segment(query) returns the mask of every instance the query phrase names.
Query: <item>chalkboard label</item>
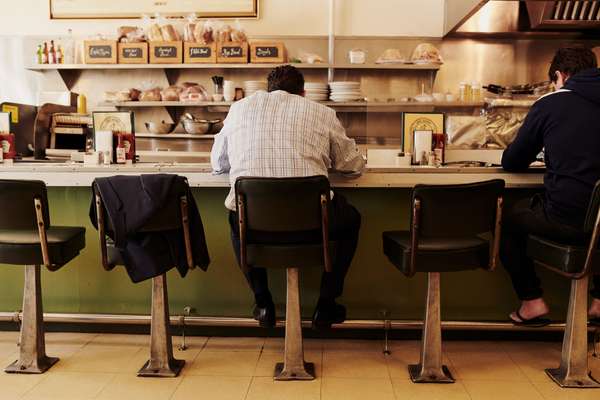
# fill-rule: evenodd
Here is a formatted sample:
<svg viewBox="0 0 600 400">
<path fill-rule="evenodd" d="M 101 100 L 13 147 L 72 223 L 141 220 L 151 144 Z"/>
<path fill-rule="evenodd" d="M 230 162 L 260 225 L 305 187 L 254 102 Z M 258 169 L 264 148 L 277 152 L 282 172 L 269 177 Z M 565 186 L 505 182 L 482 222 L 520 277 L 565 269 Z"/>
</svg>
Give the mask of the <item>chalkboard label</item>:
<svg viewBox="0 0 600 400">
<path fill-rule="evenodd" d="M 88 54 L 90 58 L 96 58 L 94 59 L 103 58 L 111 58 L 112 56 L 112 47 L 109 45 L 92 45 L 90 46 L 89 47 Z"/>
<path fill-rule="evenodd" d="M 238 46 L 233 47 L 227 47 L 223 46 L 225 47 L 221 47 L 221 56 L 227 58 L 243 57 L 244 55 L 243 48 Z"/>
<path fill-rule="evenodd" d="M 122 56 L 125 58 L 139 58 L 143 57 L 143 52 L 141 48 L 123 48 L 122 51 Z"/>
<path fill-rule="evenodd" d="M 278 47 L 270 46 L 257 46 L 255 49 L 255 56 L 258 58 L 275 58 L 279 57 L 279 51 Z"/>
<path fill-rule="evenodd" d="M 177 47 L 173 46 L 156 46 L 154 50 L 154 56 L 157 58 L 170 58 L 177 57 Z"/>
<path fill-rule="evenodd" d="M 190 58 L 210 58 L 212 55 L 212 51 L 211 47 L 190 47 L 189 50 L 189 54 Z"/>
</svg>

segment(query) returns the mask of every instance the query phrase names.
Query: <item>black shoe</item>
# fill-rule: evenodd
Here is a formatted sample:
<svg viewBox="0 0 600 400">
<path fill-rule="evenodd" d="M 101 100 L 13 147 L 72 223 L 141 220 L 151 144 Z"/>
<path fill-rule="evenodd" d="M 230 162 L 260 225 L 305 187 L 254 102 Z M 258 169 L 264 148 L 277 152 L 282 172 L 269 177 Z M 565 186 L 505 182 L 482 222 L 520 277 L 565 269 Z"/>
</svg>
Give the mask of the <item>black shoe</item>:
<svg viewBox="0 0 600 400">
<path fill-rule="evenodd" d="M 344 323 L 346 316 L 346 309 L 343 305 L 333 302 L 325 304 L 319 302 L 313 315 L 312 324 L 312 328 L 317 331 L 330 329 L 332 324 Z"/>
<path fill-rule="evenodd" d="M 254 319 L 258 321 L 260 327 L 267 328 L 274 328 L 276 323 L 275 308 L 274 303 L 270 302 L 266 307 L 260 307 L 256 305 L 253 311 L 253 315 Z"/>
</svg>

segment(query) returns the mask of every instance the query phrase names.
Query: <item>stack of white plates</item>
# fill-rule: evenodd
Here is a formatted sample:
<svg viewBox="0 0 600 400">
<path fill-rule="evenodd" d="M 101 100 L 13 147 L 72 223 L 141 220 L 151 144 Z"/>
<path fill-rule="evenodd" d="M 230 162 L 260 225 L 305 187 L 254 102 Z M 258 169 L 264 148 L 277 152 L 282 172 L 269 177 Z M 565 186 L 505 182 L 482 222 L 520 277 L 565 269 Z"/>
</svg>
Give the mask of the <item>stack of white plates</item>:
<svg viewBox="0 0 600 400">
<path fill-rule="evenodd" d="M 261 90 L 266 91 L 267 89 L 267 82 L 263 81 L 245 81 L 244 84 L 244 93 L 245 97 L 249 97 L 257 91 Z"/>
<path fill-rule="evenodd" d="M 305 91 L 305 98 L 315 101 L 326 101 L 329 97 L 329 88 L 327 83 L 306 82 L 304 87 Z"/>
<path fill-rule="evenodd" d="M 337 82 L 331 82 L 329 85 L 331 89 L 330 99 L 335 102 L 349 102 L 362 100 L 363 96 L 360 90 L 360 82 L 339 81 Z"/>
</svg>

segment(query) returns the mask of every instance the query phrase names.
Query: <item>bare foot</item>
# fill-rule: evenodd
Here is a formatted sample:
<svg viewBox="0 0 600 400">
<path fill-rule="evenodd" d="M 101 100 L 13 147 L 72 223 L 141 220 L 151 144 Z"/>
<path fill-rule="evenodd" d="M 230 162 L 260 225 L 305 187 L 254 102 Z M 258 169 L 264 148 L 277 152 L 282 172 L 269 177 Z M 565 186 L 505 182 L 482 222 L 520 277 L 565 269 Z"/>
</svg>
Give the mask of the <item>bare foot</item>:
<svg viewBox="0 0 600 400">
<path fill-rule="evenodd" d="M 539 298 L 532 300 L 526 300 L 522 301 L 519 312 L 522 318 L 519 317 L 516 312 L 511 313 L 510 316 L 511 319 L 518 322 L 525 322 L 521 319 L 530 320 L 539 317 L 543 316 L 549 313 L 549 308 L 543 298 Z"/>
<path fill-rule="evenodd" d="M 591 318 L 600 318 L 600 299 L 593 298 L 588 312 L 588 316 Z"/>
</svg>

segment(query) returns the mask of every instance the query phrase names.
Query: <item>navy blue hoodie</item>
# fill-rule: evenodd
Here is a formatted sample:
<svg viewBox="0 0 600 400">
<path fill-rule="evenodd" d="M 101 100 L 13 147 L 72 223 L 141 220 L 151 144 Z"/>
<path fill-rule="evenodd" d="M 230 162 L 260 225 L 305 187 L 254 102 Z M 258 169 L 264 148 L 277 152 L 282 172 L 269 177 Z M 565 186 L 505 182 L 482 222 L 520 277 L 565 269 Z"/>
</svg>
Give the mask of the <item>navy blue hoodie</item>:
<svg viewBox="0 0 600 400">
<path fill-rule="evenodd" d="M 563 89 L 540 98 L 532 107 L 514 141 L 503 153 L 502 166 L 507 171 L 516 172 L 525 171 L 543 147 L 545 151 L 546 174 L 544 179 L 546 215 L 552 220 L 578 228 L 582 228 L 593 185 L 600 179 L 600 69 L 588 69 L 569 78 Z"/>
</svg>

